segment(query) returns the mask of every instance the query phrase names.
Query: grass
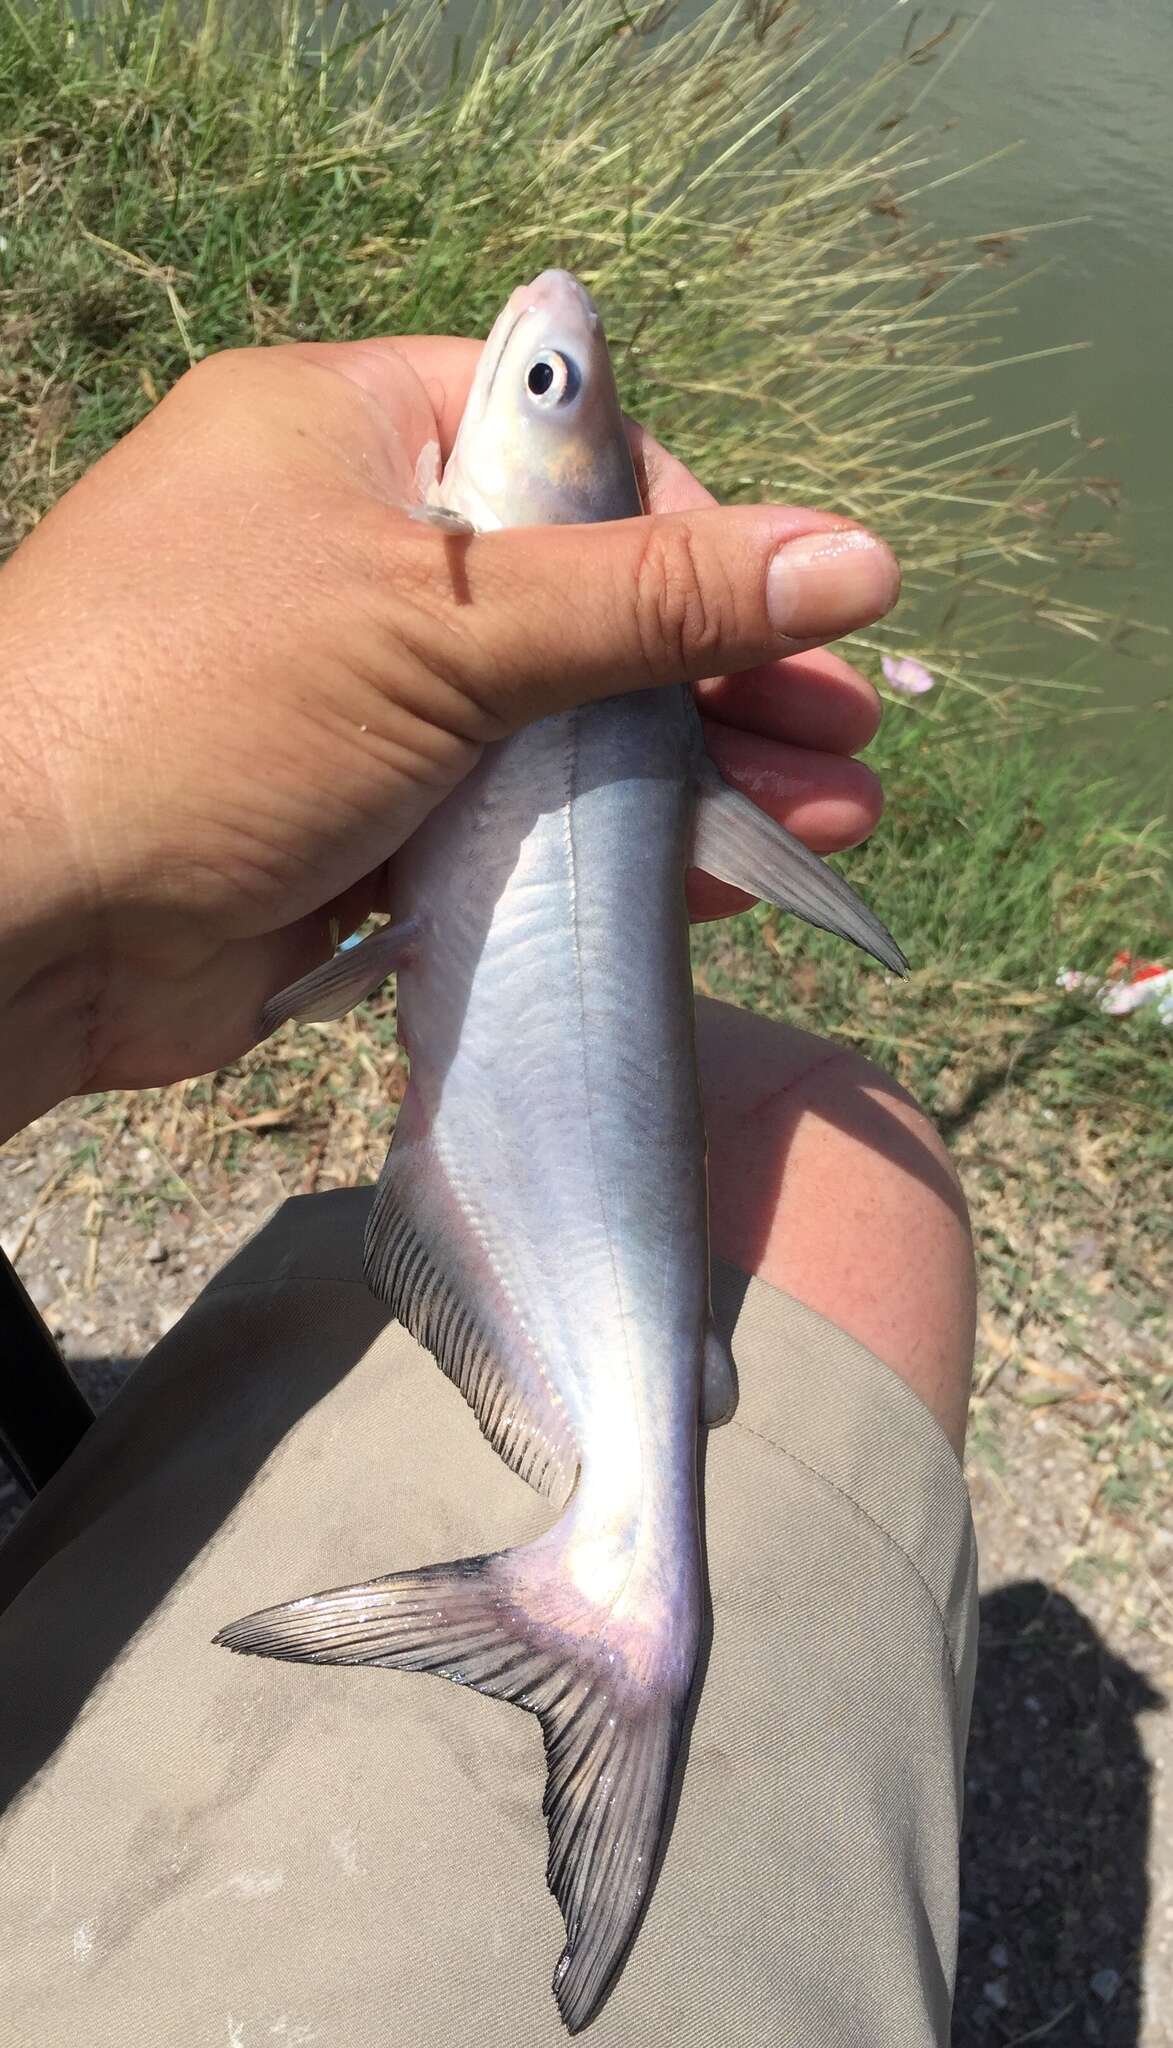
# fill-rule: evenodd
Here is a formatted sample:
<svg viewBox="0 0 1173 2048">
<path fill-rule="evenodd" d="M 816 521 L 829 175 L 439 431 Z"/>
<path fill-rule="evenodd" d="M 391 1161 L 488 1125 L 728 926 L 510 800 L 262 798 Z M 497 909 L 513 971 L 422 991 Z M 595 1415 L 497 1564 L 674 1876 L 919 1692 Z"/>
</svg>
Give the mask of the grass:
<svg viewBox="0 0 1173 2048">
<path fill-rule="evenodd" d="M 1016 223 L 964 242 L 934 232 L 932 147 L 901 114 L 947 46 L 883 37 L 861 80 L 842 8 L 780 0 L 714 7 L 683 28 L 665 6 L 499 2 L 456 39 L 441 8 L 410 5 L 377 30 L 286 10 L 277 20 L 111 2 L 89 23 L 58 0 L 0 0 L 0 550 L 15 545 L 62 490 L 204 353 L 227 346 L 408 330 L 484 332 L 516 279 L 550 262 L 576 268 L 604 304 L 625 401 L 725 498 L 792 497 L 856 514 L 891 538 L 906 566 L 906 597 L 895 619 L 852 643 L 855 656 L 878 680 L 881 654 L 915 653 L 941 681 L 928 710 L 895 704 L 872 757 L 885 773 L 891 808 L 873 842 L 844 862 L 914 959 L 903 986 L 765 911 L 696 935 L 700 984 L 851 1040 L 894 1069 L 941 1120 L 963 1165 L 982 1243 L 988 1300 L 978 1443 L 995 1397 L 1064 1408 L 1124 1489 L 1151 1501 L 1173 1393 L 1150 1339 L 1168 1272 L 1170 1043 L 1150 1013 L 1115 1021 L 1055 990 L 1061 966 L 1103 970 L 1116 950 L 1169 951 L 1169 837 L 1056 744 L 1054 718 L 1095 709 L 1111 666 L 1145 653 L 1144 628 L 1096 607 L 1095 568 L 1114 558 L 1114 487 L 1066 418 L 1009 436 L 983 401 L 1015 357 L 1013 292 L 1025 286 L 1034 238 Z M 57 1182 L 18 1157 L 40 1189 L 84 1191 L 87 1245 L 100 1246 L 104 1215 L 149 1231 L 157 1213 L 214 1209 L 267 1161 L 285 1190 L 355 1178 L 377 1168 L 403 1080 L 386 1000 L 333 1029 L 286 1036 L 227 1074 L 147 1096 L 84 1103 Z M 1112 1314 L 1091 1282 L 1112 1275 Z"/>
<path fill-rule="evenodd" d="M 1063 967 L 1104 969 L 1119 948 L 1149 958 L 1168 945 L 1168 836 L 1164 826 L 1140 817 L 1113 783 L 1088 781 L 1083 770 L 1021 740 L 1012 746 L 902 707 L 891 710 L 871 755 L 890 792 L 890 810 L 872 840 L 840 863 L 893 929 L 911 959 L 912 973 L 904 983 L 866 967 L 849 949 L 766 908 L 696 935 L 695 963 L 707 987 L 770 1010 L 793 1002 L 897 1072 L 950 1133 L 964 1128 L 984 1101 L 1007 1090 L 1030 1098 L 1038 1110 L 1080 1116 L 1118 1133 L 1138 1174 L 1161 1174 L 1173 1166 L 1173 1135 L 1159 1107 L 1169 1084 L 1170 1040 L 1152 1008 L 1123 1019 L 1105 1017 L 1089 999 L 1063 994 L 1054 984 Z"/>
<path fill-rule="evenodd" d="M 830 7 L 807 16 L 790 0 L 712 7 L 689 29 L 666 7 L 488 5 L 463 41 L 448 32 L 444 8 L 412 7 L 375 31 L 286 12 L 266 30 L 212 6 L 190 27 L 171 6 L 110 5 L 88 26 L 58 0 L 0 0 L 0 542 L 15 543 L 65 485 L 143 414 L 194 357 L 229 345 L 407 329 L 484 331 L 516 278 L 551 260 L 579 269 L 606 306 L 624 398 L 726 497 L 792 495 L 859 514 L 890 537 L 905 563 L 907 595 L 894 620 L 856 641 L 855 656 L 878 678 L 880 653 L 916 652 L 942 681 L 931 718 L 897 706 L 878 748 L 894 799 L 883 831 L 853 865 L 921 969 L 902 997 L 803 939 L 822 1013 L 928 1088 L 1016 1052 L 1079 1106 L 1103 1110 L 1114 1095 L 1155 1106 L 1163 1045 L 1147 1019 L 1111 1025 L 1052 996 L 1055 971 L 1167 945 L 1168 836 L 1127 816 L 1117 789 L 1087 787 L 1024 734 L 1061 691 L 1068 713 L 1139 640 L 1139 625 L 1096 612 L 1093 566 L 1112 551 L 1109 481 L 1090 472 L 1066 420 L 1033 436 L 1006 437 L 974 399 L 1014 349 L 1007 260 L 1026 245 L 1024 233 L 943 242 L 907 195 L 931 184 L 931 150 L 899 114 L 948 44 L 886 37 L 893 54 L 847 85 L 851 40 Z M 720 942 L 745 994 L 769 1001 L 774 956 L 736 936 Z M 789 962 L 795 940 L 761 927 Z"/>
<path fill-rule="evenodd" d="M 403 329 L 484 331 L 516 278 L 550 261 L 578 269 L 605 305 L 626 400 L 726 497 L 793 496 L 846 510 L 882 527 L 905 559 L 909 595 L 898 619 L 867 643 L 925 655 L 958 696 L 978 691 L 1015 719 L 1052 701 L 1056 675 L 1087 684 L 1104 649 L 1120 660 L 1137 641 L 1137 622 L 1101 616 L 1088 600 L 1091 567 L 1112 553 L 1110 480 L 1090 473 L 1068 419 L 1030 436 L 1003 434 L 974 399 L 1014 350 L 1007 260 L 1029 248 L 1026 230 L 947 243 L 917 222 L 906 194 L 931 183 L 931 154 L 899 114 L 909 80 L 921 82 L 943 46 L 906 49 L 847 86 L 851 38 L 830 6 L 807 18 L 793 0 L 712 6 L 692 28 L 677 28 L 671 9 L 588 4 L 484 7 L 470 36 L 453 42 L 442 7 L 399 9 L 381 32 L 323 31 L 290 13 L 267 34 L 210 6 L 195 31 L 172 8 L 113 3 L 84 28 L 62 0 L 2 0 L 0 11 L 0 355 L 4 368 L 0 480 L 9 542 L 198 355 L 230 345 Z"/>
</svg>

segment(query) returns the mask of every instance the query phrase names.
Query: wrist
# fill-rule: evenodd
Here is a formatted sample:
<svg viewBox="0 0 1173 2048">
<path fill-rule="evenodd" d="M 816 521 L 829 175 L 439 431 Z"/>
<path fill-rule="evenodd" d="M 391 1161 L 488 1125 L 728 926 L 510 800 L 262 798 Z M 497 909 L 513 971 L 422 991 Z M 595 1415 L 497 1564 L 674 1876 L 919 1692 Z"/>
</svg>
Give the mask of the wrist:
<svg viewBox="0 0 1173 2048">
<path fill-rule="evenodd" d="M 42 949 L 27 934 L 0 948 L 0 1144 L 73 1093 L 84 1090 L 91 1062 L 91 1046 L 99 996 L 99 981 L 92 959 Z"/>
<path fill-rule="evenodd" d="M 86 1086 L 100 982 L 96 947 L 73 852 L 70 848 L 36 716 L 36 690 L 30 667 L 22 662 L 16 636 L 5 630 L 0 706 L 10 735 L 0 808 L 0 1142 L 64 1098 Z"/>
<path fill-rule="evenodd" d="M 10 812 L 0 828 L 0 875 L 4 876 L 0 918 L 0 1142 L 87 1084 L 100 988 L 97 950 L 88 939 L 88 922 L 65 874 L 55 868 L 34 826 Z"/>
</svg>

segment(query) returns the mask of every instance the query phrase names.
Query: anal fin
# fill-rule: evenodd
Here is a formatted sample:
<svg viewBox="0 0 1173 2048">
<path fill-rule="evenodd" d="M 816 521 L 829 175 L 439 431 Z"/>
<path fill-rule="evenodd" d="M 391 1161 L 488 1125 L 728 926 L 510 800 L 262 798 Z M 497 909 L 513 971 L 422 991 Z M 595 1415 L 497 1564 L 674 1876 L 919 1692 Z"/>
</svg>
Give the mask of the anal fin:
<svg viewBox="0 0 1173 2048">
<path fill-rule="evenodd" d="M 485 1437 L 505 1463 L 537 1491 L 562 1503 L 570 1494 L 578 1469 L 578 1454 L 566 1415 L 539 1361 L 532 1356 L 519 1327 L 508 1333 L 490 1327 L 491 1318 L 477 1298 L 481 1288 L 462 1271 L 461 1251 L 441 1225 L 429 1224 L 426 1180 L 440 1173 L 433 1154 L 423 1145 L 406 1165 L 395 1143 L 385 1163 L 367 1223 L 364 1262 L 369 1286 L 435 1359 L 472 1408 Z"/>
</svg>

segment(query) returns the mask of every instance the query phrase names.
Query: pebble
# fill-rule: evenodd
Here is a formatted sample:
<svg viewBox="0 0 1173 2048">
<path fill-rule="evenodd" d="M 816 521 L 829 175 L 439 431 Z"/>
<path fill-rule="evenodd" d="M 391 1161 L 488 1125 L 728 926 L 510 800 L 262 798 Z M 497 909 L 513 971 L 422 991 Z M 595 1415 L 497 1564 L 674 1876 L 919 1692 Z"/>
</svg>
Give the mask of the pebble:
<svg viewBox="0 0 1173 2048">
<path fill-rule="evenodd" d="M 1108 2004 L 1113 2000 L 1120 1987 L 1121 1977 L 1119 1972 L 1111 1968 L 1105 1968 L 1095 1972 L 1090 1981 L 1090 1987 L 1093 1992 L 1103 2003 Z"/>
<path fill-rule="evenodd" d="M 989 1951 L 989 1961 L 996 1969 L 1003 1970 L 1008 1966 L 1010 1959 L 1009 1950 L 1004 1942 L 999 1941 L 993 1945 Z"/>
<path fill-rule="evenodd" d="M 999 2010 L 1003 2010 L 1007 2007 L 1009 2000 L 1007 1984 L 1005 1978 L 998 1978 L 987 1983 L 982 1987 L 984 2000 Z"/>
<path fill-rule="evenodd" d="M 147 1262 L 153 1264 L 159 1264 L 165 1262 L 169 1256 L 168 1250 L 158 1237 L 153 1237 L 147 1244 L 144 1255 Z"/>
</svg>

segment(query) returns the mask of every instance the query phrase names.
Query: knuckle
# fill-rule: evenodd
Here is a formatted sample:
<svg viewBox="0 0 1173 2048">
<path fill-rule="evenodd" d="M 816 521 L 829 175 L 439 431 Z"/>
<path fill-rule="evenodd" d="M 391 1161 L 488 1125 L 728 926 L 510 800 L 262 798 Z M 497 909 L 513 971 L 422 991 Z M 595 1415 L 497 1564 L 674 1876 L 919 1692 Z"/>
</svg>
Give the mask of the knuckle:
<svg viewBox="0 0 1173 2048">
<path fill-rule="evenodd" d="M 240 348 L 218 351 L 197 361 L 181 375 L 162 400 L 160 412 L 175 431 L 198 434 L 201 438 L 210 436 L 214 447 L 226 442 L 254 441 L 263 428 L 268 387 L 264 365 L 256 361 L 263 351 Z"/>
<path fill-rule="evenodd" d="M 241 378 L 252 366 L 258 351 L 244 348 L 233 348 L 215 351 L 192 364 L 178 380 L 174 388 L 175 394 L 190 397 L 214 394 L 222 395 L 239 387 Z"/>
<path fill-rule="evenodd" d="M 684 520 L 651 521 L 635 568 L 635 619 L 642 655 L 650 677 L 658 680 L 671 673 L 690 674 L 706 672 L 706 663 L 727 639 L 734 611 L 732 589 L 710 562 L 702 562 L 692 527 Z"/>
<path fill-rule="evenodd" d="M 302 388 L 307 360 L 312 361 L 301 344 L 266 347 L 235 347 L 218 350 L 194 362 L 174 384 L 164 403 L 207 416 L 240 433 L 264 432 L 277 421 L 290 418 L 291 393 Z"/>
</svg>

